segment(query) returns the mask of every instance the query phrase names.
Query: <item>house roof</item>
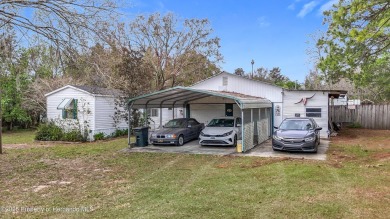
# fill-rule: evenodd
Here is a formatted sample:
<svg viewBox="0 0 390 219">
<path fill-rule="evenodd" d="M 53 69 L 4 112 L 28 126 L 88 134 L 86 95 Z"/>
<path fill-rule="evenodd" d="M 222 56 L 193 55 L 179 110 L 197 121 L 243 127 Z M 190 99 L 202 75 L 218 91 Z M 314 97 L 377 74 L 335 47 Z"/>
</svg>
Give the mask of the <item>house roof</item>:
<svg viewBox="0 0 390 219">
<path fill-rule="evenodd" d="M 283 88 L 273 84 L 263 81 L 249 78 L 250 77 L 242 76 L 234 74 L 224 71 L 223 71 L 219 73 L 211 76 L 203 80 L 197 82 L 191 85 L 190 86 L 190 87 L 201 83 L 210 79 L 211 78 L 213 78 L 223 74 L 239 78 L 242 78 L 246 80 L 254 81 L 260 83 L 269 85 L 283 89 Z"/>
<path fill-rule="evenodd" d="M 111 89 L 94 86 L 80 85 L 69 85 L 62 87 L 44 95 L 47 96 L 51 95 L 60 91 L 68 88 L 72 88 L 85 93 L 89 94 L 93 96 L 123 96 L 123 92 L 117 89 Z"/>
<path fill-rule="evenodd" d="M 323 89 L 320 89 L 316 90 L 287 90 L 285 91 L 298 92 L 326 92 L 328 93 L 328 97 L 331 98 L 339 98 L 339 97 L 344 95 L 347 94 L 348 91 L 344 90 L 329 90 Z"/>
<path fill-rule="evenodd" d="M 217 74 L 200 81 L 197 82 L 191 85 L 192 86 L 193 86 L 208 80 L 211 78 L 213 78 L 223 74 L 235 77 L 242 78 L 247 80 L 254 81 L 260 83 L 269 85 L 280 88 L 287 91 L 295 91 L 299 92 L 310 91 L 316 91 L 327 92 L 331 95 L 329 96 L 336 95 L 337 97 L 341 94 L 345 94 L 348 92 L 345 90 L 335 90 L 325 89 L 311 90 L 313 89 L 305 90 L 298 90 L 286 89 L 268 82 L 263 81 L 249 78 L 250 77 L 242 76 L 238 75 L 226 72 L 227 71 L 223 71 Z"/>
<path fill-rule="evenodd" d="M 87 92 L 91 94 L 100 95 L 118 96 L 123 95 L 123 92 L 121 90 L 115 89 L 111 89 L 94 86 L 78 85 L 71 85 L 74 87 L 78 88 Z"/>
<path fill-rule="evenodd" d="M 184 104 L 200 99 L 213 96 L 218 97 L 225 98 L 233 100 L 243 108 L 258 108 L 271 107 L 272 103 L 267 99 L 233 92 L 217 91 L 205 90 L 188 87 L 182 87 L 180 86 L 144 95 L 130 99 L 128 102 L 134 108 L 168 108 L 178 106 L 182 107 Z"/>
</svg>

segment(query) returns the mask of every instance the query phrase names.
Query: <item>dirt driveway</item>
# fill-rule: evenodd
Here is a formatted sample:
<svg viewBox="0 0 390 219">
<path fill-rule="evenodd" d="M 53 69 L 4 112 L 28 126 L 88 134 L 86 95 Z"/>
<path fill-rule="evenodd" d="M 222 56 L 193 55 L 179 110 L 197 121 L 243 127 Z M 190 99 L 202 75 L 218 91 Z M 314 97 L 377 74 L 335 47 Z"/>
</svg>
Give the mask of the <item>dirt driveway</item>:
<svg viewBox="0 0 390 219">
<path fill-rule="evenodd" d="M 237 153 L 235 147 L 217 146 L 200 146 L 196 140 L 189 142 L 182 146 L 156 146 L 152 145 L 145 147 L 134 147 L 130 149 L 128 148 L 124 150 L 127 152 L 141 152 L 164 153 L 175 153 L 198 154 L 221 155 L 246 156 L 269 157 L 290 158 L 303 159 L 322 160 L 326 160 L 326 153 L 328 149 L 329 145 L 329 141 L 322 139 L 317 154 L 310 153 L 292 152 L 285 152 L 273 151 L 271 144 L 271 140 L 267 140 L 267 141 L 257 146 L 251 150 L 245 153 Z"/>
</svg>

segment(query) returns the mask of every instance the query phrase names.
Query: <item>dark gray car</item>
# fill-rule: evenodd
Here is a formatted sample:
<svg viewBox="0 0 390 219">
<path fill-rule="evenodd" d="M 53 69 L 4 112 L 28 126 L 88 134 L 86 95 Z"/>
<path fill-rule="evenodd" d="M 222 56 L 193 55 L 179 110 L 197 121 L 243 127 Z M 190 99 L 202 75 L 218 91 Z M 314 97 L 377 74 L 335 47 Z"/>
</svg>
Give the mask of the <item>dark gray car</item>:
<svg viewBox="0 0 390 219">
<path fill-rule="evenodd" d="M 200 123 L 196 120 L 192 118 L 180 118 L 178 119 L 174 119 L 169 121 L 162 129 L 157 131 L 152 134 L 150 140 L 153 145 L 161 144 L 168 145 L 172 144 L 181 146 L 186 142 L 193 140 L 198 138 L 201 131 L 204 127 L 204 123 Z"/>
<path fill-rule="evenodd" d="M 276 130 L 273 132 L 272 146 L 274 150 L 294 151 L 317 152 L 320 141 L 320 130 L 323 130 L 317 124 L 313 118 L 288 118 L 283 121 L 279 127 L 275 127 Z"/>
</svg>

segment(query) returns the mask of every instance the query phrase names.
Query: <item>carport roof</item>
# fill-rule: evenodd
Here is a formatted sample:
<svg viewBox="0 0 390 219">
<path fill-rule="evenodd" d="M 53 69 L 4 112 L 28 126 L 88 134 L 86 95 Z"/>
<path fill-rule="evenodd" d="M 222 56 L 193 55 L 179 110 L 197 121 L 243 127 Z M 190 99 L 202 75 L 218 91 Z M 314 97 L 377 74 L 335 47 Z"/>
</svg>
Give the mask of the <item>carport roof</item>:
<svg viewBox="0 0 390 219">
<path fill-rule="evenodd" d="M 182 107 L 192 101 L 208 97 L 218 97 L 225 98 L 233 100 L 243 109 L 248 108 L 262 108 L 271 107 L 272 105 L 271 101 L 264 98 L 251 96 L 234 92 L 218 91 L 205 90 L 179 86 L 168 89 L 140 96 L 133 98 L 128 101 L 129 105 L 133 108 L 169 108 L 178 106 Z"/>
</svg>

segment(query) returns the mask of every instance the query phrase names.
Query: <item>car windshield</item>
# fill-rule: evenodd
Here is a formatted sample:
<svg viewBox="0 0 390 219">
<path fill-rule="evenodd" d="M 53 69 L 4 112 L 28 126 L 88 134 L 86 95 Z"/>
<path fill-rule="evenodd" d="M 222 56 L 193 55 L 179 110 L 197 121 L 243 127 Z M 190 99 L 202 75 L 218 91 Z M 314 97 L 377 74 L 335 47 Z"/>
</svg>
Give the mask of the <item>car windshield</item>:
<svg viewBox="0 0 390 219">
<path fill-rule="evenodd" d="M 166 124 L 164 127 L 167 128 L 182 128 L 186 127 L 186 121 L 182 119 L 179 119 L 175 120 L 171 120 L 167 123 Z"/>
<path fill-rule="evenodd" d="M 213 119 L 213 121 L 212 119 L 208 125 L 208 127 L 234 127 L 234 119 Z"/>
<path fill-rule="evenodd" d="M 312 123 L 308 120 L 284 120 L 280 126 L 280 129 L 283 130 L 308 130 L 312 128 L 313 127 Z"/>
</svg>

